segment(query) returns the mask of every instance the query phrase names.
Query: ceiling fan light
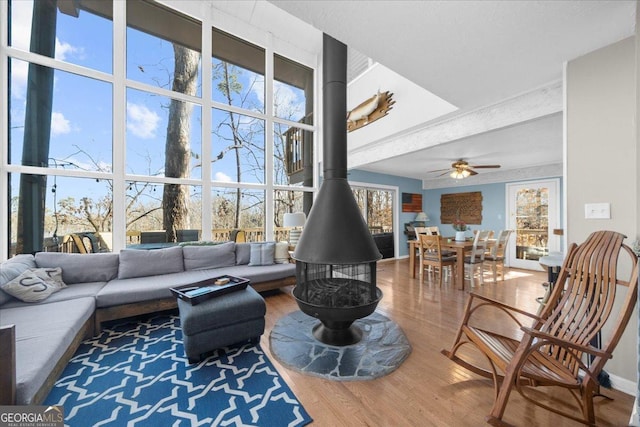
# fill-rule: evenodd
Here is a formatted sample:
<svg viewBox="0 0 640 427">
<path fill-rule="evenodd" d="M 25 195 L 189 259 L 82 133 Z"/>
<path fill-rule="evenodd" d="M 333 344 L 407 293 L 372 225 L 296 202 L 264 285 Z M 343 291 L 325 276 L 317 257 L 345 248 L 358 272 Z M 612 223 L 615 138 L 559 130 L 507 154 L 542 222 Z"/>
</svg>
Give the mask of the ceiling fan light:
<svg viewBox="0 0 640 427">
<path fill-rule="evenodd" d="M 451 172 L 450 176 L 455 179 L 463 179 L 468 177 L 472 174 L 471 173 L 468 169 L 456 169 Z"/>
</svg>

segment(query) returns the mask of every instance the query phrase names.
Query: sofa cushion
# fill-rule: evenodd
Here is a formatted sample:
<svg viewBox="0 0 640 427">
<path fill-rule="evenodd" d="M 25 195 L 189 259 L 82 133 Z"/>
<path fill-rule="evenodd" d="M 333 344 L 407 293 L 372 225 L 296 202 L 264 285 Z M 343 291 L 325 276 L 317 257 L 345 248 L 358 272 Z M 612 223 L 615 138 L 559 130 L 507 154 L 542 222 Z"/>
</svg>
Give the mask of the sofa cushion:
<svg viewBox="0 0 640 427">
<path fill-rule="evenodd" d="M 251 248 L 249 266 L 261 266 L 272 265 L 274 264 L 275 248 L 275 242 L 262 242 L 260 243 L 252 243 Z"/>
<path fill-rule="evenodd" d="M 17 277 L 1 286 L 3 291 L 20 300 L 26 302 L 37 302 L 45 299 L 55 292 L 61 289 L 53 279 L 49 278 L 45 278 L 30 269 L 21 274 Z"/>
<path fill-rule="evenodd" d="M 16 308 L 3 308 L 0 322 L 1 326 L 16 324 L 16 405 L 26 405 L 39 403 L 32 401 L 35 393 L 42 387 L 51 371 L 70 345 L 86 321 L 92 317 L 95 307 L 95 298 L 81 298 L 68 301 L 63 301 L 55 303 L 26 305 Z"/>
<path fill-rule="evenodd" d="M 234 266 L 236 262 L 235 242 L 227 242 L 213 246 L 184 246 L 183 250 L 184 266 L 185 270 L 192 270 L 223 267 L 228 266 Z"/>
<path fill-rule="evenodd" d="M 98 293 L 96 297 L 96 303 L 99 308 L 125 304 L 169 298 L 175 298 L 170 289 L 170 288 L 197 282 L 222 275 L 218 271 L 236 268 L 237 267 L 225 267 L 220 269 L 198 270 L 185 271 L 176 273 L 171 273 L 160 276 L 150 276 L 122 279 L 115 279 L 107 283 Z"/>
<path fill-rule="evenodd" d="M 250 260 L 251 244 L 244 242 L 236 243 L 236 265 L 244 265 L 248 264 Z"/>
<path fill-rule="evenodd" d="M 49 267 L 62 267 L 62 278 L 66 285 L 79 283 L 107 281 L 117 277 L 118 271 L 118 253 L 103 253 L 81 254 L 67 253 L 45 252 L 39 252 L 34 256 L 38 268 Z"/>
<path fill-rule="evenodd" d="M 27 303 L 14 298 L 2 306 L 2 309 L 29 306 L 42 305 L 75 299 L 88 297 L 95 298 L 99 291 L 105 286 L 106 282 L 87 282 L 68 286 L 54 293 L 44 300 L 37 302 L 33 302 Z"/>
<path fill-rule="evenodd" d="M 34 256 L 30 254 L 19 254 L 5 261 L 0 264 L 0 287 L 5 284 L 14 279 L 24 272 L 31 268 L 35 268 L 36 264 Z M 1 290 L 0 291 L 0 305 L 12 300 L 12 296 Z"/>
<path fill-rule="evenodd" d="M 159 275 L 184 271 L 183 248 L 178 245 L 173 247 L 150 250 L 125 249 L 120 252 L 120 259 L 118 277 L 120 279 Z"/>
</svg>

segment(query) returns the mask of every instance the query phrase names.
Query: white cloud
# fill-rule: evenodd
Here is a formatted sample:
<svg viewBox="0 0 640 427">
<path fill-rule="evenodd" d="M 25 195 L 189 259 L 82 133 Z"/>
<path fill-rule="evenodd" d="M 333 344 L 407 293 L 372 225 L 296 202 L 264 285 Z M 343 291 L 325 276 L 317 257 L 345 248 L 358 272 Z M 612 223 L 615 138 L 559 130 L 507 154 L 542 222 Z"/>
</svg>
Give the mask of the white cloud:
<svg viewBox="0 0 640 427">
<path fill-rule="evenodd" d="M 156 112 L 149 110 L 146 106 L 127 102 L 127 129 L 133 133 L 134 135 L 143 139 L 150 139 L 155 137 L 157 128 L 160 121 L 160 117 Z"/>
<path fill-rule="evenodd" d="M 226 182 L 232 182 L 232 178 L 223 172 L 216 172 L 214 175 L 214 179 L 215 181 Z"/>
<path fill-rule="evenodd" d="M 65 118 L 63 114 L 58 112 L 52 112 L 51 121 L 51 134 L 54 136 L 64 134 L 71 132 L 71 128 L 69 120 Z"/>
<path fill-rule="evenodd" d="M 70 57 L 74 56 L 80 58 L 84 58 L 84 49 L 80 47 L 76 47 L 68 43 L 60 41 L 56 36 L 55 45 L 55 58 L 59 60 L 66 61 Z"/>
</svg>

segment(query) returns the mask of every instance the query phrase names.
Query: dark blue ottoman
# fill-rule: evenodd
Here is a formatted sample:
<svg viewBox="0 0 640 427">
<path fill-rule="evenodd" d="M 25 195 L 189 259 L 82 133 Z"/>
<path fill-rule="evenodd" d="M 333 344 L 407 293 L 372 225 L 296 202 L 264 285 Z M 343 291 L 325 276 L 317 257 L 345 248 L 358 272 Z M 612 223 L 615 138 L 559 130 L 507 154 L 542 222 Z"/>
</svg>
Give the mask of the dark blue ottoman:
<svg viewBox="0 0 640 427">
<path fill-rule="evenodd" d="M 183 335 L 183 342 L 186 355 L 190 363 L 195 363 L 201 360 L 203 355 L 216 349 L 249 340 L 257 342 L 264 331 L 266 307 L 264 300 L 250 285 L 244 289 L 239 290 L 204 301 L 196 305 L 177 299 Z"/>
</svg>

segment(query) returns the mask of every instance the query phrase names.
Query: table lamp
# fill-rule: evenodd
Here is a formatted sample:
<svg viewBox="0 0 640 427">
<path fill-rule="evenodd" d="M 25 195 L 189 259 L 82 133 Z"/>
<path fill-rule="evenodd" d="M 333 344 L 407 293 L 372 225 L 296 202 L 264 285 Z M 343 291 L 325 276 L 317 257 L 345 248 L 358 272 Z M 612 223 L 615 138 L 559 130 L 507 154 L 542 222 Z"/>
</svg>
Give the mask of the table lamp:
<svg viewBox="0 0 640 427">
<path fill-rule="evenodd" d="M 299 240 L 302 231 L 301 228 L 304 227 L 306 220 L 306 216 L 304 212 L 296 212 L 292 213 L 285 213 L 283 219 L 283 226 L 291 228 L 289 232 L 289 244 L 294 247 L 296 246 Z"/>
<path fill-rule="evenodd" d="M 416 216 L 414 221 L 417 222 L 428 222 L 429 220 L 429 218 L 425 212 L 419 212 Z"/>
</svg>

